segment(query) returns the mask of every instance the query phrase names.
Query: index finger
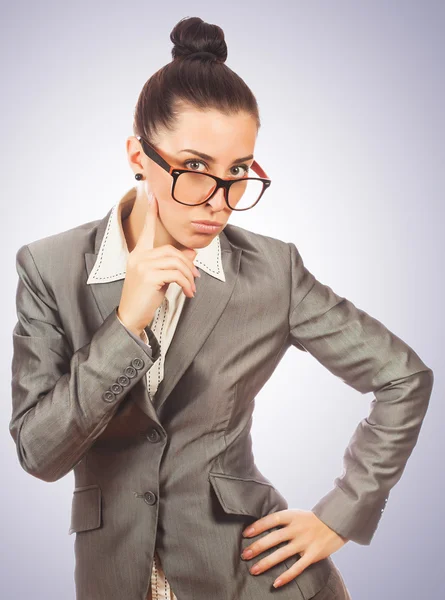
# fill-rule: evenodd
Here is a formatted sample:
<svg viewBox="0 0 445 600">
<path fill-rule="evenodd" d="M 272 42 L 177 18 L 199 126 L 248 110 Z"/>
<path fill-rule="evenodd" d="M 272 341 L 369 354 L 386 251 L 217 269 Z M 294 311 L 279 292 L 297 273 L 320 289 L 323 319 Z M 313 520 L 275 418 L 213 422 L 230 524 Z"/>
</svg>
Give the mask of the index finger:
<svg viewBox="0 0 445 600">
<path fill-rule="evenodd" d="M 135 247 L 146 249 L 153 249 L 157 222 L 158 210 L 157 200 L 152 192 L 147 192 L 147 209 L 143 228 L 140 234 Z"/>
</svg>

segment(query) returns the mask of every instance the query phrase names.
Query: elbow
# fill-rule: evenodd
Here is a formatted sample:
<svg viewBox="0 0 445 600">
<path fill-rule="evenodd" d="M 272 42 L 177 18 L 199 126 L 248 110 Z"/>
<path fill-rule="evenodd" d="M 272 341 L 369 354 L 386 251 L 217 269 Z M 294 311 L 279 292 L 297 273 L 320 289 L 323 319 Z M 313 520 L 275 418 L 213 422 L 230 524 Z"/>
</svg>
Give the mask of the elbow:
<svg viewBox="0 0 445 600">
<path fill-rule="evenodd" d="M 47 456 L 40 456 L 39 459 L 33 454 L 27 451 L 22 439 L 20 428 L 18 430 L 11 425 L 10 427 L 10 431 L 15 443 L 18 460 L 20 465 L 25 472 L 42 481 L 50 483 L 54 482 L 62 478 L 66 474 L 59 469 L 58 469 L 54 463 L 49 460 Z"/>
<path fill-rule="evenodd" d="M 23 470 L 30 475 L 40 480 L 48 483 L 52 483 L 59 480 L 65 474 L 55 471 L 51 466 L 46 463 L 40 463 L 29 459 L 23 447 L 17 444 L 17 452 L 19 463 Z"/>
<path fill-rule="evenodd" d="M 424 371 L 420 372 L 419 375 L 421 377 L 420 382 L 421 387 L 424 392 L 428 404 L 433 389 L 434 383 L 434 373 L 431 368 L 427 367 Z"/>
<path fill-rule="evenodd" d="M 421 407 L 419 413 L 424 418 L 426 413 L 428 409 L 434 384 L 434 374 L 431 368 L 427 368 L 419 372 L 414 375 L 416 378 L 417 384 L 415 390 L 415 394 L 419 401 L 419 407 Z"/>
</svg>

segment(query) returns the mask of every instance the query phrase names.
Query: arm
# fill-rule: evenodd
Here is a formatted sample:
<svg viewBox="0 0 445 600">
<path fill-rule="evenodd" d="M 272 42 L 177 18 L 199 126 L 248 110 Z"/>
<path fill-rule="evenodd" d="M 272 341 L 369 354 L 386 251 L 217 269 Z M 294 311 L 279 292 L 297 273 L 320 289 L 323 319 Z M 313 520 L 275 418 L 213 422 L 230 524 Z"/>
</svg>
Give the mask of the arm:
<svg viewBox="0 0 445 600">
<path fill-rule="evenodd" d="M 120 321 L 122 325 L 126 328 L 129 334 L 137 341 L 139 341 L 139 339 L 142 339 L 143 341 L 148 347 L 151 351 L 151 347 L 149 343 L 147 334 L 145 330 L 142 331 L 141 334 L 140 338 L 139 338 L 129 329 L 125 326 L 121 320 L 117 314 L 117 316 L 118 320 Z M 117 311 L 116 310 L 116 315 L 117 313 Z"/>
<path fill-rule="evenodd" d="M 16 445 L 19 462 L 25 471 L 47 482 L 56 481 L 69 472 L 80 460 L 107 425 L 130 390 L 143 378 L 160 354 L 159 344 L 153 332 L 147 327 L 151 347 L 129 332 L 117 317 L 117 307 L 111 312 L 85 345 L 73 353 L 63 330 L 55 301 L 46 288 L 28 247 L 24 244 L 16 254 L 16 267 L 19 278 L 16 295 L 17 321 L 13 331 L 12 385 L 12 413 L 9 429 Z M 111 387 L 120 381 L 125 383 L 119 391 L 119 386 Z"/>
<path fill-rule="evenodd" d="M 371 392 L 375 394 L 369 415 L 358 424 L 343 457 L 344 467 L 343 474 L 334 480 L 334 487 L 311 509 L 317 517 L 340 535 L 363 545 L 369 545 L 376 530 L 391 489 L 401 477 L 409 457 L 416 444 L 422 423 L 428 407 L 434 379 L 432 370 L 426 366 L 412 348 L 390 331 L 379 321 L 358 308 L 350 301 L 338 295 L 328 286 L 321 283 L 307 270 L 299 253 L 294 244 L 289 243 L 291 260 L 291 300 L 289 322 L 291 344 L 312 355 L 333 374 L 362 394 Z"/>
</svg>

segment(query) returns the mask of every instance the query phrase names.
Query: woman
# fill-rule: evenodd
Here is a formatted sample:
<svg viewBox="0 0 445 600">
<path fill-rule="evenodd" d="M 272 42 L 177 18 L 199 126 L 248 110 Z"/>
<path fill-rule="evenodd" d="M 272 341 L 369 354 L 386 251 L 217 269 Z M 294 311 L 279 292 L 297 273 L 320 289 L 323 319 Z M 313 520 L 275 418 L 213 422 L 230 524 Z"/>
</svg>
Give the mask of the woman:
<svg viewBox="0 0 445 600">
<path fill-rule="evenodd" d="M 138 183 L 103 218 L 22 246 L 17 253 L 17 323 L 13 333 L 14 351 L 12 369 L 13 410 L 10 428 L 23 469 L 44 481 L 56 481 L 73 469 L 75 478 L 70 533 L 76 532 L 76 600 L 109 600 L 157 598 L 243 600 L 272 598 L 309 600 L 348 599 L 350 594 L 330 555 L 350 540 L 369 545 L 392 487 L 397 483 L 418 437 L 433 385 L 433 373 L 412 349 L 375 319 L 319 281 L 307 270 L 295 245 L 228 224 L 232 211 L 254 209 L 271 182 L 253 157 L 260 122 L 256 100 L 244 81 L 226 66 L 227 49 L 222 30 L 195 17 L 181 20 L 172 31 L 173 60 L 146 82 L 135 110 L 134 135 L 127 139 L 128 161 Z M 250 433 L 255 397 L 290 346 L 309 352 L 331 372 L 362 393 L 374 391 L 376 398 L 369 416 L 361 422 L 344 456 L 345 468 L 334 487 L 311 511 L 289 510 L 287 501 L 254 464 Z"/>
</svg>

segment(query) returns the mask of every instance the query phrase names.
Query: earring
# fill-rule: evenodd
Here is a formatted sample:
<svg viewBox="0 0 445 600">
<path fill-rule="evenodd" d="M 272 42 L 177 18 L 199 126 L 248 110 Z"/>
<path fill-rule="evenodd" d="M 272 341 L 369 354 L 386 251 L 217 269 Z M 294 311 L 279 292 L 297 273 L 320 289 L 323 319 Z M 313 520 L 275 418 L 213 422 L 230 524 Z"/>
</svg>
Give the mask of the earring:
<svg viewBox="0 0 445 600">
<path fill-rule="evenodd" d="M 139 180 L 143 179 L 143 175 L 140 173 L 136 173 L 135 175 L 135 179 L 138 180 Z"/>
</svg>

